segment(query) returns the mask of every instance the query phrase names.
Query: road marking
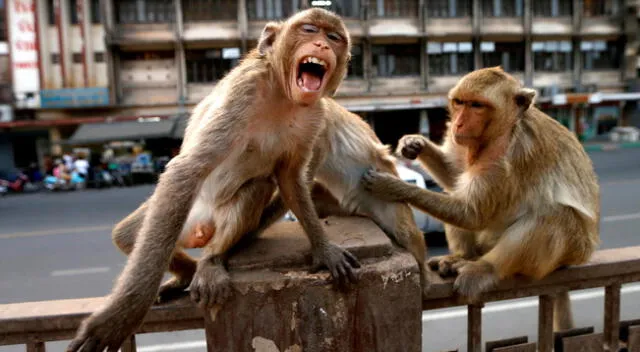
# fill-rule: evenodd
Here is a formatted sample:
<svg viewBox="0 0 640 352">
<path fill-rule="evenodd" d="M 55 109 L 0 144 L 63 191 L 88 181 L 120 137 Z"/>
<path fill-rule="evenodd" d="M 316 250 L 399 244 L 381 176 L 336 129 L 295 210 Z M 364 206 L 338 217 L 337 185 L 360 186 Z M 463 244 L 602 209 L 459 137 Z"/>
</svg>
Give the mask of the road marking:
<svg viewBox="0 0 640 352">
<path fill-rule="evenodd" d="M 607 216 L 606 216 L 602 218 L 602 222 L 609 222 L 622 221 L 629 220 L 640 219 L 640 212 L 637 213 L 627 214 L 626 214 Z"/>
<path fill-rule="evenodd" d="M 66 270 L 57 270 L 50 273 L 50 276 L 56 277 L 57 276 L 73 276 L 89 274 L 98 273 L 104 273 L 109 271 L 111 269 L 108 267 L 91 267 L 89 268 L 70 269 Z"/>
<path fill-rule="evenodd" d="M 149 352 L 170 351 L 196 349 L 202 350 L 202 349 L 206 348 L 206 340 L 201 340 L 199 341 L 192 341 L 176 343 L 164 344 L 152 345 L 140 347 L 136 348 L 138 352 Z"/>
<path fill-rule="evenodd" d="M 501 312 L 511 310 L 530 308 L 538 306 L 538 299 L 528 299 L 523 301 L 510 303 L 501 303 L 488 306 L 482 309 L 482 313 L 490 313 Z M 467 307 L 463 308 L 457 308 L 453 310 L 439 313 L 434 313 L 424 312 L 422 316 L 422 322 L 433 321 L 456 318 L 465 317 L 467 316 Z M 604 297 L 604 290 L 599 291 L 576 293 L 570 293 L 571 301 L 579 301 L 592 299 L 602 297 Z M 635 284 L 626 286 L 621 289 L 621 294 L 640 292 L 640 284 Z"/>
<path fill-rule="evenodd" d="M 91 232 L 109 230 L 113 229 L 113 225 L 101 225 L 99 226 L 76 227 L 70 228 L 63 228 L 43 230 L 34 231 L 26 232 L 20 232 L 5 234 L 0 234 L 0 239 L 9 239 L 25 237 L 43 236 L 52 235 L 57 235 L 74 233 Z"/>
</svg>

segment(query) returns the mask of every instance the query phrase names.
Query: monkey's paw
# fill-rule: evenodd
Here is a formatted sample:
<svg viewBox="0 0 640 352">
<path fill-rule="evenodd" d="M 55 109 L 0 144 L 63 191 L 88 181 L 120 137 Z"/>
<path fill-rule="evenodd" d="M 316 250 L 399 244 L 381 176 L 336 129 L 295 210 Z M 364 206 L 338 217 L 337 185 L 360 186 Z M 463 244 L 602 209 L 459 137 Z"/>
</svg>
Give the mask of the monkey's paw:
<svg viewBox="0 0 640 352">
<path fill-rule="evenodd" d="M 355 283 L 357 278 L 354 272 L 354 268 L 360 268 L 360 264 L 356 257 L 348 251 L 338 246 L 331 243 L 326 243 L 312 253 L 313 260 L 311 272 L 316 272 L 325 266 L 328 269 L 334 279 L 339 283 L 341 287 L 345 287 L 350 283 Z"/>
<path fill-rule="evenodd" d="M 438 256 L 430 258 L 427 263 L 430 269 L 438 272 L 441 277 L 448 277 L 457 275 L 457 269 L 468 262 L 459 255 L 446 255 L 442 256 Z"/>
<path fill-rule="evenodd" d="M 362 177 L 361 182 L 364 188 L 369 192 L 381 199 L 390 202 L 402 201 L 406 198 L 405 183 L 389 174 L 379 172 L 369 168 Z"/>
<path fill-rule="evenodd" d="M 189 287 L 191 299 L 204 308 L 210 308 L 217 304 L 221 306 L 231 295 L 232 289 L 230 276 L 222 264 L 216 264 L 208 262 L 200 262 L 193 279 Z"/>
<path fill-rule="evenodd" d="M 412 160 L 416 159 L 418 155 L 420 155 L 422 151 L 427 144 L 427 140 L 424 136 L 420 135 L 406 135 L 401 138 L 398 144 L 396 153 L 400 154 L 404 157 Z"/>
<path fill-rule="evenodd" d="M 495 287 L 498 282 L 498 278 L 492 265 L 485 261 L 480 260 L 469 262 L 457 268 L 458 276 L 454 283 L 454 288 L 459 294 L 468 298 L 471 302 L 475 302 L 479 300 L 481 294 Z"/>
<path fill-rule="evenodd" d="M 183 296 L 187 294 L 186 290 L 189 286 L 192 280 L 192 276 L 188 278 L 173 277 L 168 280 L 161 285 L 158 292 L 156 303 L 164 303 L 175 299 Z"/>
<path fill-rule="evenodd" d="M 146 313 L 147 309 L 146 305 L 127 304 L 124 309 L 117 309 L 117 304 L 115 309 L 108 309 L 112 306 L 107 307 L 107 309 L 96 312 L 82 322 L 75 337 L 70 343 L 67 348 L 66 352 L 93 352 L 97 351 L 101 352 L 106 349 L 110 352 L 116 352 L 142 321 Z"/>
</svg>

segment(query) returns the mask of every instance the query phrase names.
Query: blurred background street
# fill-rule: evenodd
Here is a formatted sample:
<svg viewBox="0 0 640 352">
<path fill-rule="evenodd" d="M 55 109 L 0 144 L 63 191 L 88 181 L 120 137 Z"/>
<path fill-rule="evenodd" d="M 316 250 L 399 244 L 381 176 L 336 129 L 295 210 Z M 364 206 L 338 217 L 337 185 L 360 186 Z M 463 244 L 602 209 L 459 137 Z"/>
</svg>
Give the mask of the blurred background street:
<svg viewBox="0 0 640 352">
<path fill-rule="evenodd" d="M 153 185 L 60 193 L 41 193 L 22 195 L 11 195 L 0 199 L 0 304 L 18 302 L 101 296 L 109 292 L 115 279 L 125 263 L 125 257 L 111 244 L 110 231 L 114 224 L 133 210 L 153 191 Z M 637 245 L 640 226 L 640 149 L 620 149 L 622 150 L 590 152 L 601 184 L 602 220 L 601 231 L 602 249 Z M 537 317 L 536 302 L 533 298 L 487 305 L 484 314 L 491 317 L 491 323 L 485 325 L 485 340 L 525 335 L 536 331 Z M 463 307 L 424 313 L 423 333 L 424 351 L 438 351 L 463 345 L 466 328 L 466 311 Z M 204 348 L 203 331 L 144 335 L 138 336 L 140 351 L 198 351 Z M 576 324 L 580 326 L 593 326 L 601 330 L 601 317 L 603 308 L 602 290 L 580 291 L 575 298 Z M 622 319 L 636 317 L 640 309 L 640 285 L 636 284 L 624 287 L 622 297 Z M 431 245 L 429 255 L 446 254 L 446 248 Z M 0 347 L 1 352 L 22 351 L 23 347 Z M 53 343 L 53 350 L 57 352 L 62 345 Z M 437 233 L 430 233 L 426 236 L 442 237 Z"/>
</svg>

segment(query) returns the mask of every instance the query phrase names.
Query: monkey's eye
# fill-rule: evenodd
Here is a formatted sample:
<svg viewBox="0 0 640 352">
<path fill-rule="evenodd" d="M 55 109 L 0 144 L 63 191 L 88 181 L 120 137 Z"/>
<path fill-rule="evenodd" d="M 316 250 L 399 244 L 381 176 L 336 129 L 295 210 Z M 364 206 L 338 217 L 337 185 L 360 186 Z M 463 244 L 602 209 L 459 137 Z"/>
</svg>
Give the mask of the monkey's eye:
<svg viewBox="0 0 640 352">
<path fill-rule="evenodd" d="M 485 105 L 482 103 L 476 101 L 472 101 L 474 102 L 471 102 L 471 107 L 474 108 L 483 108 Z"/>
<path fill-rule="evenodd" d="M 331 32 L 327 33 L 327 36 L 330 40 L 335 41 L 337 42 L 342 40 L 342 38 L 338 33 L 334 32 Z"/>
<path fill-rule="evenodd" d="M 317 33 L 318 31 L 318 27 L 315 26 L 310 24 L 305 24 L 303 25 L 302 26 L 302 30 L 307 33 Z"/>
<path fill-rule="evenodd" d="M 454 106 L 458 106 L 463 105 L 463 101 L 459 99 L 455 98 L 452 101 Z"/>
</svg>

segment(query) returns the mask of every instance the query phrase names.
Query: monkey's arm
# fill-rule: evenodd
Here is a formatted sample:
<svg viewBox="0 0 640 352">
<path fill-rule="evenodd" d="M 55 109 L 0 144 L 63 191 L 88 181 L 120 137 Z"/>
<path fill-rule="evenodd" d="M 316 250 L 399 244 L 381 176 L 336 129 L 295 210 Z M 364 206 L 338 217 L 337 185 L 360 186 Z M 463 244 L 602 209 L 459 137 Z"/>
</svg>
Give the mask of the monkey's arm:
<svg viewBox="0 0 640 352">
<path fill-rule="evenodd" d="M 291 157 L 277 170 L 278 183 L 284 204 L 294 212 L 310 241 L 313 260 L 313 269 L 317 270 L 322 266 L 326 266 L 334 278 L 339 280 L 343 284 L 350 281 L 355 283 L 356 279 L 352 269 L 361 266 L 353 255 L 340 247 L 329 242 L 321 222 L 312 203 L 308 181 L 309 174 L 306 170 L 306 161 L 298 157 Z M 297 153 L 302 156 L 305 153 Z"/>
<path fill-rule="evenodd" d="M 202 181 L 226 152 L 219 153 L 213 148 L 204 148 L 176 156 L 167 166 L 166 170 L 160 177 L 155 191 L 148 202 L 147 214 L 144 218 L 139 235 L 126 265 L 105 305 L 82 323 L 76 336 L 66 351 L 102 350 L 108 348 L 115 351 L 127 337 L 131 335 L 140 324 L 149 308 L 153 304 L 165 270 L 168 266 L 180 232 Z"/>
<path fill-rule="evenodd" d="M 396 152 L 409 159 L 418 159 L 440 186 L 447 190 L 451 190 L 455 185 L 455 181 L 459 173 L 452 166 L 447 160 L 443 151 L 435 144 L 422 135 L 406 135 L 400 139 Z"/>
<path fill-rule="evenodd" d="M 378 197 L 390 201 L 406 202 L 435 217 L 446 223 L 471 231 L 477 231 L 486 227 L 497 207 L 495 203 L 491 201 L 489 197 L 476 196 L 469 200 L 463 200 L 450 195 L 423 189 L 411 184 L 406 183 L 390 175 L 370 170 L 362 177 L 363 187 Z M 481 199 L 485 200 L 480 204 Z"/>
</svg>

